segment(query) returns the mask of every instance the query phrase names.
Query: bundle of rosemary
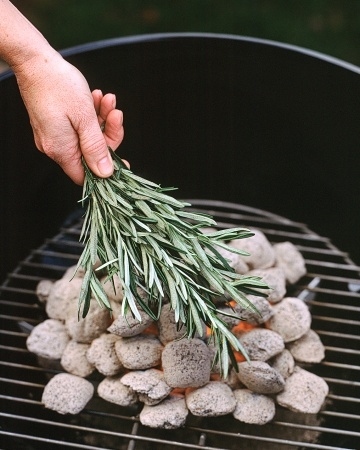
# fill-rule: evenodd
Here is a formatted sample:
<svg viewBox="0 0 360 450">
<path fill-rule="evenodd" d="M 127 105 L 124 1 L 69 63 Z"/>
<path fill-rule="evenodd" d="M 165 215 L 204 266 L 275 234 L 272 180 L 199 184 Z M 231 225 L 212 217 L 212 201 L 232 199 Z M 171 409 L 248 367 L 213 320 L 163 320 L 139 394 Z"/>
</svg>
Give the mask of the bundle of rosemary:
<svg viewBox="0 0 360 450">
<path fill-rule="evenodd" d="M 79 316 L 86 317 L 91 299 L 95 298 L 99 304 L 111 310 L 111 306 L 97 275 L 96 270 L 105 271 L 109 281 L 117 274 L 123 287 L 122 315 L 130 311 L 140 321 L 139 307 L 154 319 L 158 319 L 164 299 L 168 296 L 177 322 L 185 327 L 184 335 L 190 338 L 204 333 L 204 324 L 210 328 L 216 351 L 214 362 L 218 364 L 225 378 L 231 363 L 236 367 L 233 350 L 241 351 L 246 358 L 246 353 L 239 342 L 222 319 L 214 301 L 215 297 L 227 294 L 236 302 L 248 308 L 256 309 L 246 297 L 247 294 L 263 295 L 260 290 L 269 288 L 260 278 L 237 275 L 217 249 L 221 247 L 242 255 L 247 253 L 228 246 L 226 242 L 234 239 L 251 237 L 253 233 L 243 228 L 227 229 L 204 234 L 202 228 L 215 226 L 216 222 L 208 215 L 190 212 L 184 209 L 191 204 L 179 201 L 164 193 L 172 188 L 163 188 L 132 173 L 115 153 L 111 151 L 115 168 L 113 176 L 106 179 L 95 177 L 84 161 L 85 175 L 82 203 L 86 210 L 80 239 L 85 245 L 77 266 L 86 269 L 79 301 Z M 147 299 L 139 294 L 139 288 L 147 293 Z M 98 259 L 101 265 L 95 270 L 94 265 Z"/>
</svg>

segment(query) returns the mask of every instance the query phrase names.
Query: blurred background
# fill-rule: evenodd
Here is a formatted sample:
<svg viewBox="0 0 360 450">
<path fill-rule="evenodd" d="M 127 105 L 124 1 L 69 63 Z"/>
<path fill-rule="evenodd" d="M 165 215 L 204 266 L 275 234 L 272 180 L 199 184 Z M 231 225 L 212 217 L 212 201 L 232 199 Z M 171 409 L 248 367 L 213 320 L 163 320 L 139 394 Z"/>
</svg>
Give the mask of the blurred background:
<svg viewBox="0 0 360 450">
<path fill-rule="evenodd" d="M 314 0 L 308 1 L 288 0 L 130 0 L 14 0 L 13 2 L 41 31 L 55 48 L 61 49 L 88 42 L 127 35 L 162 32 L 191 31 L 237 34 L 280 41 L 319 51 L 360 66 L 360 0 Z"/>
</svg>

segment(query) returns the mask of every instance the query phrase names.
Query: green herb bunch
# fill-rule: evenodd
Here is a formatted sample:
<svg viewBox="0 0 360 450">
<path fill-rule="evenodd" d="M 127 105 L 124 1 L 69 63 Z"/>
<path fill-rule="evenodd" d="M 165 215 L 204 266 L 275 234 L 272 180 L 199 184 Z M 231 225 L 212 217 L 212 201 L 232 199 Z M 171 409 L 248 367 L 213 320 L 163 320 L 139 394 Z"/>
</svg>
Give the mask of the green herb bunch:
<svg viewBox="0 0 360 450">
<path fill-rule="evenodd" d="M 219 315 L 224 313 L 217 309 L 214 300 L 216 296 L 228 295 L 236 302 L 245 307 L 255 309 L 247 298 L 247 294 L 264 295 L 258 290 L 269 288 L 260 278 L 236 274 L 227 261 L 218 251 L 219 247 L 244 255 L 248 254 L 229 246 L 225 242 L 235 239 L 251 237 L 253 233 L 243 227 L 205 233 L 202 228 L 216 226 L 216 222 L 208 215 L 185 211 L 191 204 L 179 201 L 164 193 L 172 188 L 163 188 L 132 173 L 115 153 L 111 151 L 115 167 L 114 174 L 109 178 L 104 179 L 96 177 L 84 162 L 85 174 L 82 203 L 86 208 L 80 239 L 85 245 L 78 263 L 85 271 L 79 302 L 79 316 L 85 317 L 89 310 L 91 299 L 95 298 L 99 304 L 111 310 L 111 306 L 97 275 L 96 271 L 105 271 L 108 279 L 113 282 L 113 277 L 117 275 L 123 287 L 122 315 L 130 311 L 140 321 L 139 307 L 154 319 L 158 319 L 163 302 L 168 297 L 177 323 L 184 326 L 184 336 L 191 338 L 197 334 L 203 337 L 205 325 L 210 328 L 216 351 L 214 361 L 219 365 L 223 375 L 227 376 L 230 362 L 236 366 L 233 350 L 241 351 L 246 357 L 246 353 L 239 342 Z M 147 293 L 146 299 L 139 294 L 139 289 Z M 94 265 L 99 259 L 101 265 L 95 270 Z"/>
</svg>

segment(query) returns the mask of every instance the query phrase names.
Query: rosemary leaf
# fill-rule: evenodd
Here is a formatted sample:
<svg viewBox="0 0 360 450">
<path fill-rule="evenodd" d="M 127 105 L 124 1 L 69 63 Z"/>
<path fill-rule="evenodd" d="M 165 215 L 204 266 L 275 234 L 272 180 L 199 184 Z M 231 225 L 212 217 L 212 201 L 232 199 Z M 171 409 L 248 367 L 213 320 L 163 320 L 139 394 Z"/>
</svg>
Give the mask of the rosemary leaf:
<svg viewBox="0 0 360 450">
<path fill-rule="evenodd" d="M 211 268 L 212 266 L 210 263 L 207 255 L 201 246 L 198 239 L 193 239 L 192 246 L 195 252 L 199 259 L 207 268 Z"/>
<path fill-rule="evenodd" d="M 167 281 L 169 293 L 170 295 L 170 300 L 171 306 L 174 311 L 178 310 L 179 299 L 177 291 L 175 282 L 167 270 L 165 270 L 164 273 L 165 276 Z"/>
<path fill-rule="evenodd" d="M 126 316 L 128 307 L 126 306 L 130 306 L 130 308 L 133 314 L 140 323 L 142 319 L 136 304 L 135 297 L 128 286 L 124 283 L 124 296 L 122 304 L 122 316 Z"/>
<path fill-rule="evenodd" d="M 235 239 L 241 239 L 250 237 L 254 235 L 254 233 L 249 230 L 245 228 L 241 228 L 236 228 L 222 230 L 218 230 L 213 232 L 206 233 L 206 236 L 210 237 L 213 240 L 218 240 L 229 241 Z"/>
<path fill-rule="evenodd" d="M 90 222 L 89 217 L 91 214 L 91 210 L 89 207 L 86 211 L 82 227 L 80 234 L 80 238 L 79 239 L 81 243 L 85 237 L 86 236 L 87 236 L 89 228 L 90 228 L 91 220 Z"/>
<path fill-rule="evenodd" d="M 229 355 L 227 343 L 226 339 L 226 335 L 224 334 L 221 339 L 221 346 L 222 350 L 221 355 L 221 366 L 224 367 L 228 367 L 229 365 Z"/>
<path fill-rule="evenodd" d="M 91 263 L 94 265 L 97 259 L 97 251 L 98 243 L 97 239 L 98 239 L 96 227 L 94 226 L 92 226 L 90 230 L 90 238 L 88 242 L 89 242 L 90 248 Z"/>
<path fill-rule="evenodd" d="M 212 226 L 216 225 L 216 223 L 214 219 L 208 215 L 202 214 L 197 213 L 197 214 L 184 211 L 177 211 L 176 214 L 177 216 L 189 219 L 190 220 L 200 222 L 200 225 L 205 227 L 206 226 Z"/>
<path fill-rule="evenodd" d="M 106 294 L 99 280 L 93 275 L 90 279 L 90 286 L 94 295 L 95 298 L 98 302 L 100 306 L 104 306 L 111 311 L 111 306 L 108 299 Z"/>
<path fill-rule="evenodd" d="M 79 307 L 83 304 L 89 303 L 89 296 L 91 291 L 90 291 L 89 287 L 90 283 L 90 279 L 92 275 L 92 271 L 91 268 L 90 269 L 86 271 L 83 280 L 80 292 L 79 301 Z"/>
<path fill-rule="evenodd" d="M 249 253 L 243 250 L 239 249 L 229 246 L 222 242 L 217 242 L 217 246 L 227 250 L 233 253 L 235 253 L 244 256 L 249 256 Z"/>
<path fill-rule="evenodd" d="M 192 319 L 194 323 L 194 329 L 193 333 L 195 334 L 194 331 L 196 330 L 199 336 L 202 337 L 204 332 L 202 324 L 202 321 L 201 321 L 196 307 L 193 301 L 190 296 L 189 301 L 190 309 L 192 317 Z"/>
</svg>

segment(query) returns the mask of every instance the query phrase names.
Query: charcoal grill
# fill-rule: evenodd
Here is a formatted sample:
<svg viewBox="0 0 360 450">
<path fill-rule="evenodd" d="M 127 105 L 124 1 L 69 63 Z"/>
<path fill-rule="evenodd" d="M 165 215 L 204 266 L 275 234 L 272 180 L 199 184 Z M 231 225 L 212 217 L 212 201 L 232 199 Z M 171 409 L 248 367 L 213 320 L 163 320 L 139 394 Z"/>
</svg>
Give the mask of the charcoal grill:
<svg viewBox="0 0 360 450">
<path fill-rule="evenodd" d="M 229 416 L 210 419 L 190 417 L 184 430 L 155 430 L 142 426 L 138 420 L 139 407 L 125 408 L 110 404 L 97 397 L 93 398 L 81 414 L 74 416 L 62 416 L 45 409 L 41 403 L 42 391 L 49 378 L 59 370 L 55 367 L 44 368 L 26 348 L 26 338 L 31 327 L 46 318 L 43 306 L 36 300 L 35 287 L 41 279 L 59 279 L 68 267 L 76 263 L 82 248 L 78 241 L 81 224 L 81 214 L 76 212 L 64 225 L 56 236 L 47 240 L 26 258 L 10 273 L 0 289 L 1 315 L 1 429 L 2 449 L 46 450 L 60 448 L 97 450 L 124 449 L 130 450 L 183 448 L 216 450 L 245 449 L 320 449 L 327 450 L 360 448 L 360 417 L 359 412 L 360 392 L 359 337 L 360 313 L 360 267 L 354 264 L 345 253 L 336 248 L 329 239 L 313 232 L 305 225 L 265 211 L 238 204 L 204 200 L 188 200 L 196 210 L 211 213 L 220 227 L 246 226 L 261 229 L 272 243 L 291 241 L 304 256 L 308 273 L 287 294 L 301 296 L 310 307 L 313 319 L 312 327 L 320 336 L 326 348 L 326 359 L 320 364 L 305 368 L 324 378 L 329 385 L 330 391 L 323 409 L 318 415 L 295 414 L 279 407 L 274 420 L 265 426 L 252 426 L 243 424 Z M 97 380 L 95 375 L 92 380 L 96 386 Z"/>
</svg>

